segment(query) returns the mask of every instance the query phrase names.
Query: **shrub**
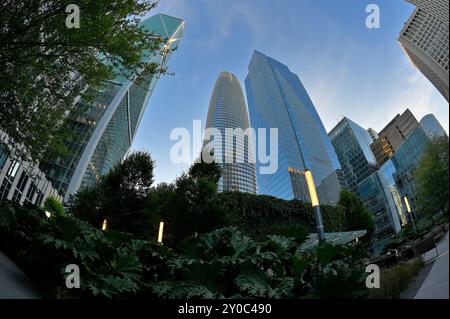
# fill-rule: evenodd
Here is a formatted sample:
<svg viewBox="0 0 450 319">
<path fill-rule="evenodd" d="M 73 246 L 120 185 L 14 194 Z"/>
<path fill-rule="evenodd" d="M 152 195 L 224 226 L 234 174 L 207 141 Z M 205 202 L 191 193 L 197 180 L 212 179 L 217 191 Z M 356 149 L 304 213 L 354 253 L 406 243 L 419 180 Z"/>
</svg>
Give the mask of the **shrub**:
<svg viewBox="0 0 450 319">
<path fill-rule="evenodd" d="M 386 299 L 396 299 L 400 298 L 400 294 L 407 289 L 409 284 L 412 280 L 420 271 L 424 265 L 423 259 L 419 257 L 412 260 L 392 267 L 385 270 L 381 272 L 380 277 L 380 288 L 376 289 L 372 289 L 369 298 Z"/>
<path fill-rule="evenodd" d="M 149 289 L 145 286 L 156 279 L 168 276 L 165 265 L 165 259 L 171 254 L 171 250 L 152 242 L 140 240 L 128 234 L 109 231 L 104 232 L 92 226 L 88 223 L 71 216 L 56 216 L 50 219 L 46 218 L 45 213 L 41 208 L 31 205 L 23 207 L 15 203 L 4 203 L 0 203 L 0 248 L 13 258 L 38 286 L 45 297 L 53 298 L 58 297 L 84 297 L 101 296 L 110 298 L 115 297 L 129 297 L 150 293 Z M 80 267 L 81 281 L 81 289 L 69 290 L 65 288 L 65 267 L 69 264 L 76 264 Z"/>
<path fill-rule="evenodd" d="M 59 201 L 59 200 L 54 197 L 50 196 L 44 202 L 44 209 L 53 215 L 63 215 L 65 214 L 64 207 Z"/>
<path fill-rule="evenodd" d="M 141 240 L 130 234 L 112 231 L 102 231 L 72 216 L 56 216 L 50 219 L 45 217 L 45 211 L 36 206 L 2 202 L 0 206 L 0 248 L 10 255 L 38 285 L 45 297 L 84 297 L 129 298 L 133 297 L 188 298 L 198 297 L 205 298 L 288 298 L 361 297 L 367 292 L 364 284 L 365 272 L 357 261 L 361 259 L 359 252 L 350 247 L 326 245 L 305 253 L 299 252 L 298 248 L 307 233 L 297 226 L 280 230 L 284 235 L 272 235 L 256 240 L 233 227 L 227 227 L 181 241 L 177 253 L 171 249 L 153 242 Z M 69 290 L 65 288 L 65 267 L 69 264 L 76 264 L 80 267 L 81 289 Z"/>
<path fill-rule="evenodd" d="M 365 286 L 365 273 L 363 267 L 356 262 L 364 255 L 349 247 L 327 245 L 318 247 L 307 253 L 300 253 L 298 249 L 300 242 L 294 238 L 275 235 L 267 236 L 259 241 L 255 241 L 235 228 L 228 227 L 184 241 L 179 255 L 173 255 L 167 263 L 173 276 L 170 280 L 155 283 L 151 289 L 162 298 L 189 298 L 193 297 L 210 298 L 306 298 L 343 297 L 352 298 L 365 296 L 368 292 Z"/>
</svg>

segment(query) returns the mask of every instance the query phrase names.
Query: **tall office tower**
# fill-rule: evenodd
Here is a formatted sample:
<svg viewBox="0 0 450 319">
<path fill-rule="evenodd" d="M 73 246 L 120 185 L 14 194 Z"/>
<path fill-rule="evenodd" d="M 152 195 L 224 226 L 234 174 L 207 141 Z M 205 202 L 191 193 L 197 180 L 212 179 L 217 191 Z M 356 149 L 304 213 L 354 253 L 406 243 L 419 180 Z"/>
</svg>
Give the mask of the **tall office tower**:
<svg viewBox="0 0 450 319">
<path fill-rule="evenodd" d="M 398 114 L 378 133 L 379 137 L 371 144 L 371 148 L 379 166 L 381 167 L 386 161 L 392 157 L 395 152 L 402 144 L 408 136 L 418 125 L 418 123 L 414 116 L 408 108 L 402 115 Z"/>
<path fill-rule="evenodd" d="M 372 139 L 367 130 L 345 117 L 330 131 L 329 135 L 332 144 L 335 150 L 346 180 L 347 188 L 351 191 L 355 192 L 357 189 L 357 185 L 375 171 L 376 171 L 376 160 L 371 150 L 370 145 L 372 143 Z"/>
<path fill-rule="evenodd" d="M 395 203 L 401 202 L 397 192 L 391 192 L 392 185 L 390 185 L 382 173 L 377 171 L 377 163 L 370 147 L 372 139 L 368 131 L 349 119 L 344 117 L 330 132 L 329 135 L 339 160 L 347 182 L 347 188 L 359 196 L 367 208 L 373 215 L 375 219 L 375 231 L 373 240 L 373 244 L 375 254 L 379 253 L 388 239 L 400 230 L 399 213 L 401 213 L 401 204 L 399 212 Z"/>
<path fill-rule="evenodd" d="M 430 139 L 440 136 L 447 136 L 446 132 L 445 131 L 439 122 L 435 117 L 433 114 L 427 114 L 421 119 L 419 123 L 422 128 Z"/>
<path fill-rule="evenodd" d="M 370 128 L 367 130 L 372 140 L 373 143 L 379 136 L 377 132 L 372 128 Z"/>
<path fill-rule="evenodd" d="M 398 40 L 400 45 L 414 66 L 423 73 L 445 98 L 449 102 L 449 4 L 449 0 L 407 0 L 417 6 L 401 31 Z"/>
<path fill-rule="evenodd" d="M 56 159 L 40 165 L 54 186 L 66 200 L 81 187 L 94 185 L 99 178 L 106 173 L 125 156 L 131 145 L 150 97 L 158 79 L 157 75 L 146 78 L 141 82 L 127 80 L 120 77 L 96 90 L 94 101 L 85 101 L 81 98 L 74 108 L 86 110 L 81 114 L 69 115 L 69 126 L 75 133 L 73 137 L 67 144 L 71 152 L 70 156 Z M 162 48 L 165 53 L 160 55 L 154 55 L 149 59 L 148 63 L 158 63 L 164 67 L 167 63 L 173 50 L 179 43 L 183 35 L 184 21 L 167 15 L 158 14 L 142 21 L 142 25 L 153 36 L 168 38 L 168 45 L 164 44 Z"/>
<path fill-rule="evenodd" d="M 278 168 L 274 174 L 262 174 L 259 168 L 262 164 L 257 160 L 257 172 L 258 192 L 286 199 L 298 199 L 310 201 L 304 178 L 301 172 L 307 169 L 311 170 L 317 189 L 320 201 L 324 203 L 335 203 L 339 198 L 340 184 L 336 171 L 340 170 L 340 165 L 332 145 L 314 105 L 297 75 L 291 72 L 288 67 L 256 50 L 249 63 L 249 72 L 245 82 L 251 125 L 256 131 L 259 127 L 267 130 L 266 142 L 269 128 L 278 128 Z"/>
<path fill-rule="evenodd" d="M 216 81 L 210 101 L 207 117 L 206 125 L 206 129 L 217 129 L 221 135 L 221 140 L 213 135 L 204 141 L 204 146 L 208 145 L 214 147 L 214 153 L 221 166 L 222 176 L 219 182 L 219 191 L 235 191 L 246 192 L 256 194 L 256 179 L 255 164 L 253 159 L 254 151 L 253 141 L 248 135 L 244 135 L 245 131 L 250 128 L 249 121 L 248 110 L 240 83 L 236 76 L 233 73 L 222 71 Z M 238 138 L 239 134 L 236 130 L 241 130 L 242 139 Z"/>
<path fill-rule="evenodd" d="M 396 202 L 389 190 L 389 185 L 387 181 L 384 177 L 382 171 L 376 171 L 369 175 L 368 177 L 358 184 L 357 194 L 368 210 L 374 216 L 375 222 L 375 230 L 373 240 L 373 251 L 375 255 L 378 255 L 384 247 L 401 228 Z"/>
</svg>

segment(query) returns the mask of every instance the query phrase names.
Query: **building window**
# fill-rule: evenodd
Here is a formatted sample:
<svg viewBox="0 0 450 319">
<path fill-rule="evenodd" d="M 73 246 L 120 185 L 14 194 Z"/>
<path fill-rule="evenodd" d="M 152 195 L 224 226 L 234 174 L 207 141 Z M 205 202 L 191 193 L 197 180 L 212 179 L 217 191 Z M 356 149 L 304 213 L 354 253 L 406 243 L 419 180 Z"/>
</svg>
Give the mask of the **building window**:
<svg viewBox="0 0 450 319">
<path fill-rule="evenodd" d="M 13 196 L 13 200 L 18 202 L 20 201 L 22 197 L 23 191 L 27 183 L 29 178 L 25 171 L 22 171 L 21 175 L 17 184 L 16 189 Z"/>
<path fill-rule="evenodd" d="M 11 179 L 11 181 L 13 180 L 20 166 L 20 163 L 16 160 L 14 160 L 11 164 L 6 175 L 7 178 Z"/>
<path fill-rule="evenodd" d="M 4 178 L 3 182 L 0 188 L 0 199 L 7 199 L 12 183 L 8 178 Z"/>
<path fill-rule="evenodd" d="M 32 203 L 33 203 L 34 196 L 36 192 L 37 188 L 34 182 L 31 182 L 30 187 L 28 189 L 26 196 L 26 201 Z"/>
<path fill-rule="evenodd" d="M 0 170 L 2 169 L 6 161 L 9 156 L 9 151 L 4 143 L 0 143 Z"/>
<path fill-rule="evenodd" d="M 38 193 L 36 200 L 36 205 L 40 206 L 42 203 L 44 195 L 39 189 L 37 192 L 37 195 Z"/>
</svg>

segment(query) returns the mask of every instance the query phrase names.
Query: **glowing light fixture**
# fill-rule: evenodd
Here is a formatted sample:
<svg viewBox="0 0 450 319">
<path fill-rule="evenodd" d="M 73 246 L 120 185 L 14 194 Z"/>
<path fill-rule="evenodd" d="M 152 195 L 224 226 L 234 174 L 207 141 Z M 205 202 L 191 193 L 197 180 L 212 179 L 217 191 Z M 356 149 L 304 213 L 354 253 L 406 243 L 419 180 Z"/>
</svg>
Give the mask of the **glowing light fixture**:
<svg viewBox="0 0 450 319">
<path fill-rule="evenodd" d="M 404 200 L 406 207 L 408 213 L 411 213 L 411 210 L 408 198 L 406 197 L 408 196 L 404 196 Z"/>
<path fill-rule="evenodd" d="M 102 225 L 102 229 L 103 231 L 107 229 L 107 221 L 105 218 Z"/>
<path fill-rule="evenodd" d="M 312 206 L 315 207 L 319 205 L 319 202 L 317 194 L 316 189 L 312 175 L 311 171 L 310 170 L 306 170 L 304 174 L 305 174 L 305 177 L 308 189 L 310 196 Z"/>
<path fill-rule="evenodd" d="M 412 209 L 411 209 L 409 201 L 407 196 L 404 196 L 404 200 L 407 211 L 410 215 L 413 226 L 415 232 L 417 233 L 414 217 L 412 213 Z"/>
<path fill-rule="evenodd" d="M 162 244 L 163 232 L 164 223 L 162 220 L 159 225 L 158 239 L 157 241 Z"/>
</svg>

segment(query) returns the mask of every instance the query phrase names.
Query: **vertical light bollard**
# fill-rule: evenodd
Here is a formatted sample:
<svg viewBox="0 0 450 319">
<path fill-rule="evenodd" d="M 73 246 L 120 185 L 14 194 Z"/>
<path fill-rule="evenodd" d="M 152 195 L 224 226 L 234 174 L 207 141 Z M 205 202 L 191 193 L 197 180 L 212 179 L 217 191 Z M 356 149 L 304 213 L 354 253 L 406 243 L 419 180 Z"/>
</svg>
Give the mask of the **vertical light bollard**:
<svg viewBox="0 0 450 319">
<path fill-rule="evenodd" d="M 310 196 L 312 206 L 313 206 L 315 222 L 316 223 L 317 233 L 319 241 L 319 245 L 325 242 L 325 235 L 322 217 L 320 209 L 320 206 L 315 186 L 313 178 L 311 171 L 307 169 L 304 173 L 308 189 Z"/>
</svg>

